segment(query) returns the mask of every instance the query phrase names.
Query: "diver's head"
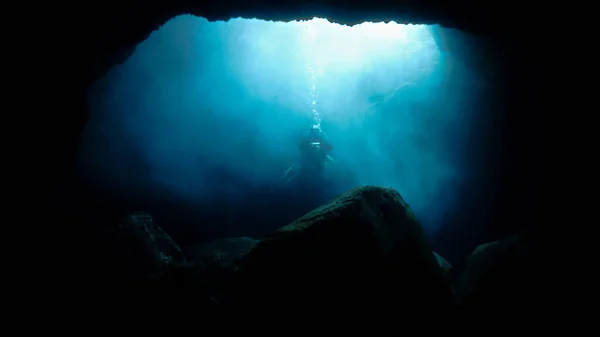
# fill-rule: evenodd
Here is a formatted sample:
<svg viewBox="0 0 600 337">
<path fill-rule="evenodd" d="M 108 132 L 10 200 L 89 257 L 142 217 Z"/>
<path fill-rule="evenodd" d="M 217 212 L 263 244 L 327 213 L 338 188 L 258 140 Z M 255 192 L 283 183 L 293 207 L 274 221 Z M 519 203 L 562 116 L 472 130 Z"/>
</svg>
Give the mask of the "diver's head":
<svg viewBox="0 0 600 337">
<path fill-rule="evenodd" d="M 317 134 L 321 132 L 321 130 L 320 125 L 319 125 L 316 124 L 311 126 L 310 133 L 315 134 Z"/>
</svg>

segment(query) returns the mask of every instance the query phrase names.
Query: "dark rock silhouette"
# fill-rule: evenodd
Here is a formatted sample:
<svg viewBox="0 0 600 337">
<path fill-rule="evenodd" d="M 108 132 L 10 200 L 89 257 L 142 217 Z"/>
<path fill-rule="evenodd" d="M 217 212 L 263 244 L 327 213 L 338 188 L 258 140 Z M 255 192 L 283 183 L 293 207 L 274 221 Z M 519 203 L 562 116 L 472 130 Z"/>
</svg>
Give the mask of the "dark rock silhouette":
<svg viewBox="0 0 600 337">
<path fill-rule="evenodd" d="M 162 273 L 164 270 L 186 261 L 181 249 L 161 227 L 155 223 L 151 215 L 141 212 L 133 212 L 117 222 L 116 228 L 109 228 L 107 234 L 111 240 L 107 246 L 111 251 L 114 258 L 112 263 L 116 264 L 115 269 L 121 271 L 123 277 L 127 277 L 133 280 L 145 278 Z"/>
<path fill-rule="evenodd" d="M 236 279 L 242 307 L 259 301 L 269 308 L 289 308 L 307 307 L 322 310 L 341 308 L 355 312 L 366 312 L 392 306 L 414 310 L 421 309 L 435 310 L 450 307 L 453 303 L 452 292 L 432 251 L 425 241 L 420 225 L 399 193 L 392 189 L 368 186 L 355 189 L 312 211 L 262 240 L 240 259 Z"/>
<path fill-rule="evenodd" d="M 448 276 L 448 275 L 452 269 L 452 265 L 446 259 L 440 255 L 434 252 L 433 253 L 439 265 L 443 272 L 444 276 Z"/>
<path fill-rule="evenodd" d="M 260 240 L 244 237 L 239 238 L 225 238 L 184 248 L 184 251 L 189 260 L 211 266 L 233 270 L 237 268 L 236 260 L 249 251 Z"/>
<path fill-rule="evenodd" d="M 537 308 L 542 308 L 543 298 L 549 298 L 544 293 L 544 284 L 548 284 L 547 272 L 544 272 L 543 262 L 545 258 L 541 255 L 542 250 L 537 243 L 538 238 L 531 233 L 512 236 L 501 240 L 478 246 L 468 258 L 467 269 L 459 282 L 458 291 L 458 296 L 462 305 L 475 311 L 497 308 L 511 308 L 511 315 L 517 311 L 524 312 Z"/>
<path fill-rule="evenodd" d="M 420 225 L 407 204 L 396 190 L 365 185 L 347 192 L 260 240 L 245 237 L 220 239 L 187 247 L 183 251 L 146 213 L 136 212 L 121 219 L 106 238 L 112 254 L 107 254 L 107 264 L 114 264 L 109 271 L 120 277 L 113 279 L 128 295 L 118 299 L 137 306 L 167 306 L 185 304 L 214 313 L 233 312 L 251 312 L 259 302 L 262 315 L 268 320 L 268 313 L 291 312 L 304 308 L 315 312 L 342 311 L 358 315 L 388 310 L 392 306 L 399 311 L 422 312 L 440 318 L 456 312 L 482 312 L 500 307 L 512 307 L 512 314 L 534 308 L 542 302 L 539 255 L 538 237 L 530 233 L 515 236 L 478 246 L 468 259 L 467 270 L 458 281 L 454 281 L 452 266 L 445 258 L 432 251 L 425 239 Z"/>
</svg>

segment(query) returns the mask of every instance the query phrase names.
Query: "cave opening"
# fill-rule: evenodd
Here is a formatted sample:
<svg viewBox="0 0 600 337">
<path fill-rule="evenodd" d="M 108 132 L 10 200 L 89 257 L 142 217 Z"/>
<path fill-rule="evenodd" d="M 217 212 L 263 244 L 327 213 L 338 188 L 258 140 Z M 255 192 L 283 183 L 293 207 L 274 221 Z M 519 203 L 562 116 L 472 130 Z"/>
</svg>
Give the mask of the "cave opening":
<svg viewBox="0 0 600 337">
<path fill-rule="evenodd" d="M 260 237 L 280 227 L 337 194 L 358 185 L 383 185 L 395 188 L 405 197 L 430 236 L 457 231 L 465 226 L 475 229 L 491 216 L 488 163 L 490 146 L 487 138 L 494 128 L 489 112 L 495 74 L 483 71 L 473 57 L 456 57 L 474 52 L 463 46 L 446 42 L 446 29 L 436 26 L 369 22 L 352 26 L 333 24 L 324 19 L 285 22 L 239 19 L 211 22 L 198 16 L 182 15 L 171 19 L 137 46 L 128 60 L 94 83 L 87 93 L 90 115 L 75 162 L 81 184 L 74 195 L 86 208 L 111 209 L 103 216 L 114 217 L 133 210 L 147 210 L 183 246 L 222 237 L 245 236 Z M 315 126 L 323 130 L 332 146 L 333 165 L 323 173 L 317 191 L 301 186 L 282 186 L 281 177 L 299 158 L 297 143 L 305 131 Z M 449 244 L 443 254 L 451 259 L 473 249 L 468 246 L 454 254 L 454 244 Z M 472 232 L 473 245 L 483 241 Z"/>
</svg>

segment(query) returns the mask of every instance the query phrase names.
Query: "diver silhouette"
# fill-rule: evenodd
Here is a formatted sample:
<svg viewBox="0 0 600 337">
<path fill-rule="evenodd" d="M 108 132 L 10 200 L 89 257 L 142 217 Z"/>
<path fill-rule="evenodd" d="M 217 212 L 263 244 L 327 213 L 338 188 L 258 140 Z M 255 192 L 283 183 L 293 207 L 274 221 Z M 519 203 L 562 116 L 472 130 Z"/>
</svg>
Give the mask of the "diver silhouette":
<svg viewBox="0 0 600 337">
<path fill-rule="evenodd" d="M 312 185 L 321 181 L 323 177 L 323 171 L 326 165 L 336 163 L 329 154 L 332 150 L 332 146 L 326 139 L 325 134 L 318 125 L 313 125 L 307 133 L 302 136 L 299 143 L 300 159 L 298 163 L 292 166 L 286 171 L 281 179 L 282 185 L 288 185 L 292 183 L 305 185 L 307 184 Z"/>
</svg>

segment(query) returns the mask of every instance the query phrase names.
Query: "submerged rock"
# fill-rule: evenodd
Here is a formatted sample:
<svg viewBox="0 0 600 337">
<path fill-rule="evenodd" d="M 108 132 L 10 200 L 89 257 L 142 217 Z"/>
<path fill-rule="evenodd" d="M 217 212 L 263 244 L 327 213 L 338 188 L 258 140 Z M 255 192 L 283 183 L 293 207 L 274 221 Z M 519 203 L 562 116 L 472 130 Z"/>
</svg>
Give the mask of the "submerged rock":
<svg viewBox="0 0 600 337">
<path fill-rule="evenodd" d="M 163 229 L 157 224 L 149 214 L 141 212 L 135 212 L 128 215 L 119 221 L 116 229 L 113 234 L 113 241 L 117 262 L 121 267 L 125 275 L 136 278 L 143 278 L 157 274 L 168 268 L 186 261 L 181 249 Z"/>
<path fill-rule="evenodd" d="M 202 243 L 189 247 L 184 247 L 184 253 L 189 260 L 209 266 L 234 270 L 237 268 L 236 260 L 249 251 L 259 240 L 246 237 L 242 237 L 238 238 L 228 238 L 218 239 L 210 242 Z"/>
<path fill-rule="evenodd" d="M 458 295 L 461 302 L 465 307 L 479 311 L 483 309 L 511 308 L 512 314 L 517 310 L 529 310 L 540 306 L 541 298 L 546 297 L 539 292 L 549 280 L 540 264 L 543 259 L 529 234 L 513 236 L 497 241 L 480 245 L 472 252 L 467 261 L 467 270 L 460 281 Z"/>
<path fill-rule="evenodd" d="M 229 304 L 231 300 L 234 276 L 237 266 L 236 261 L 259 241 L 245 236 L 239 238 L 224 238 L 184 248 L 184 252 L 189 262 L 175 266 L 155 279 L 155 284 L 172 288 L 177 292 L 184 292 L 187 299 L 192 296 L 209 304 L 221 306 Z"/>
<path fill-rule="evenodd" d="M 453 304 L 452 292 L 434 255 L 426 242 L 420 225 L 408 205 L 396 190 L 386 188 L 367 186 L 352 190 L 307 214 L 263 239 L 238 261 L 237 279 L 240 304 L 251 307 L 258 303 L 273 310 L 300 308 L 313 309 L 342 308 L 356 312 L 369 312 L 391 308 L 413 310 L 418 308 L 430 310 L 445 308 Z"/>
<path fill-rule="evenodd" d="M 445 277 L 448 277 L 449 274 L 452 269 L 452 265 L 443 257 L 435 252 L 433 252 L 434 255 L 438 263 L 438 264 L 442 270 Z"/>
</svg>

